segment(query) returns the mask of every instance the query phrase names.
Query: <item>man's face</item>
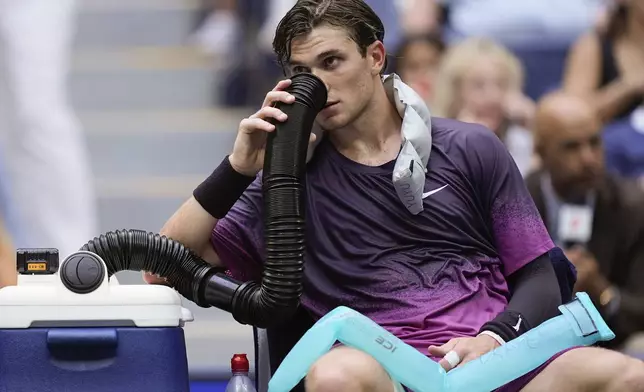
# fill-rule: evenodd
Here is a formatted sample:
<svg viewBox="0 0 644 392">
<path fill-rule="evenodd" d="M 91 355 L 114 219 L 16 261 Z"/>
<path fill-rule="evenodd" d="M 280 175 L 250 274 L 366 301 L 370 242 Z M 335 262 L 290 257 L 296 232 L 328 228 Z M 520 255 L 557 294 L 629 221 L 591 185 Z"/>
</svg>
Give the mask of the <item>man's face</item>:
<svg viewBox="0 0 644 392">
<path fill-rule="evenodd" d="M 317 121 L 322 128 L 328 131 L 339 129 L 351 124 L 363 114 L 371 101 L 374 91 L 375 81 L 379 78 L 377 69 L 374 74 L 374 50 L 379 50 L 376 44 L 368 48 L 366 56 L 362 56 L 357 45 L 349 36 L 346 30 L 329 26 L 319 26 L 306 36 L 293 40 L 291 48 L 291 57 L 288 64 L 287 74 L 293 74 L 304 72 L 310 72 L 320 78 L 326 85 L 328 92 L 327 107 L 318 114 Z"/>
<path fill-rule="evenodd" d="M 549 172 L 556 189 L 560 192 L 570 197 L 583 197 L 588 191 L 596 188 L 604 169 L 604 156 L 601 135 L 601 124 L 592 116 L 572 111 L 565 116 L 561 116 L 550 122 L 551 128 L 542 142 L 542 157 L 546 168 Z"/>
</svg>

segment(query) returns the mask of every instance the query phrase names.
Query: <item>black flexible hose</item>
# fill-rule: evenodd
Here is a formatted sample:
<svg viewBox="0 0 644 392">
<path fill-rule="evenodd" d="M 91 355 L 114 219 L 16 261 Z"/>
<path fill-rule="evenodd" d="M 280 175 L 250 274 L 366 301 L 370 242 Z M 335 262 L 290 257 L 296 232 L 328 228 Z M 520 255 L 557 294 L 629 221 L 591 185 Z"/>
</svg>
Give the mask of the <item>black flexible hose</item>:
<svg viewBox="0 0 644 392">
<path fill-rule="evenodd" d="M 226 276 L 221 268 L 213 267 L 189 249 L 177 242 L 159 234 L 138 230 L 129 229 L 110 232 L 93 239 L 83 246 L 80 250 L 94 253 L 101 257 L 106 264 L 109 276 L 120 271 L 147 271 L 165 278 L 181 295 L 203 307 L 215 306 L 228 311 L 232 311 L 231 304 L 232 295 L 239 284 Z M 219 279 L 229 282 L 221 287 L 231 287 L 227 300 L 225 295 L 217 301 L 211 296 L 210 301 L 206 301 L 204 294 L 208 281 Z"/>
<path fill-rule="evenodd" d="M 264 221 L 266 257 L 261 285 L 254 282 L 240 283 L 228 277 L 221 268 L 213 267 L 180 243 L 160 235 L 138 230 L 124 230 L 107 233 L 88 242 L 81 250 L 90 251 L 100 256 L 106 263 L 109 275 L 125 270 L 146 271 L 164 277 L 181 295 L 203 307 L 213 306 L 232 313 L 238 322 L 264 328 L 287 320 L 297 309 L 302 290 L 305 244 L 305 216 L 304 183 L 308 142 L 315 117 L 326 104 L 327 92 L 324 83 L 314 75 L 302 73 L 294 76 L 288 91 L 295 96 L 295 102 L 289 105 L 281 104 L 275 105 L 288 115 L 288 121 L 276 124 L 276 130 L 269 134 L 266 147 L 263 177 Z"/>
<path fill-rule="evenodd" d="M 288 319 L 297 309 L 302 290 L 305 244 L 305 212 L 304 185 L 308 144 L 314 120 L 320 110 L 326 105 L 327 91 L 322 81 L 311 74 L 298 74 L 293 77 L 289 90 L 295 97 L 295 103 L 290 105 L 280 104 L 276 106 L 289 117 L 285 123 L 277 123 L 275 132 L 268 134 L 263 173 L 264 231 L 266 256 L 261 287 L 253 282 L 244 283 L 233 298 L 233 310 L 240 312 L 233 316 L 242 323 L 247 323 L 251 320 L 269 324 L 273 318 L 279 321 Z"/>
</svg>

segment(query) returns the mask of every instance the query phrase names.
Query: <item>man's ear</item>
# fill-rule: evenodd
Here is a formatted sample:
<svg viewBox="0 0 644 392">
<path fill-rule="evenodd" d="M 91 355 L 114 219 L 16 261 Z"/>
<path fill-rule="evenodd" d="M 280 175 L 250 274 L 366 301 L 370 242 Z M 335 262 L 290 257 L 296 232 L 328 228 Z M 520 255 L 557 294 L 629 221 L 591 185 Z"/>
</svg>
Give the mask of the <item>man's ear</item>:
<svg viewBox="0 0 644 392">
<path fill-rule="evenodd" d="M 383 72 L 386 65 L 386 51 L 384 45 L 381 41 L 377 40 L 368 47 L 367 51 L 367 55 L 371 62 L 371 69 L 372 75 L 379 75 Z"/>
</svg>

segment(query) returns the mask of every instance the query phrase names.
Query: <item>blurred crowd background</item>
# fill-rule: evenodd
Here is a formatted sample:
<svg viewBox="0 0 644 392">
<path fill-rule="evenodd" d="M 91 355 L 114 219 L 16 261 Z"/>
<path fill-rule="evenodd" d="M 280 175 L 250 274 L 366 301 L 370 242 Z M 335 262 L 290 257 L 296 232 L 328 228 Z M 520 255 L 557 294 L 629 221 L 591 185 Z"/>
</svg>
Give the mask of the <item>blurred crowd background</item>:
<svg viewBox="0 0 644 392">
<path fill-rule="evenodd" d="M 64 257 L 98 234 L 114 229 L 133 228 L 155 231 L 231 149 L 239 120 L 254 111 L 282 74 L 270 50 L 276 24 L 296 0 L 0 0 L 0 196 L 1 206 L 0 258 L 12 258 L 16 247 L 57 247 Z M 483 124 L 502 139 L 525 177 L 552 235 L 562 247 L 568 239 L 560 237 L 556 223 L 557 194 L 581 190 L 593 196 L 594 223 L 583 244 L 583 251 L 568 254 L 584 272 L 596 264 L 614 287 L 632 293 L 642 293 L 640 281 L 644 279 L 644 45 L 644 0 L 366 0 L 385 22 L 390 72 L 395 72 L 425 99 L 434 115 Z M 227 313 L 185 304 L 195 312 L 196 321 L 186 326 L 191 372 L 211 375 L 227 371 L 232 352 L 253 352 L 252 329 L 238 326 Z M 623 326 L 622 343 L 644 329 L 644 310 L 619 314 Z M 142 283 L 139 273 L 120 273 L 121 284 Z M 583 97 L 590 106 L 565 98 L 561 94 Z M 630 295 L 626 300 L 644 302 L 644 296 Z M 633 353 L 644 349 L 632 344 Z"/>
</svg>

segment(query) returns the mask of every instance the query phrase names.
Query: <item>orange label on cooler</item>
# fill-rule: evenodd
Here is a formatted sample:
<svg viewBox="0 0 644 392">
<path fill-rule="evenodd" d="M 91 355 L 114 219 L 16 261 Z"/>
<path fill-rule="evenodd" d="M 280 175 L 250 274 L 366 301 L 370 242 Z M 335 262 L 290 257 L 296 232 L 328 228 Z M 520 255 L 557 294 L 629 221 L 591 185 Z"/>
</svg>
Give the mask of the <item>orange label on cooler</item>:
<svg viewBox="0 0 644 392">
<path fill-rule="evenodd" d="M 44 262 L 38 262 L 36 263 L 29 263 L 27 266 L 27 270 L 30 271 L 46 271 L 47 269 L 47 264 Z"/>
</svg>

